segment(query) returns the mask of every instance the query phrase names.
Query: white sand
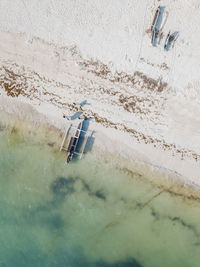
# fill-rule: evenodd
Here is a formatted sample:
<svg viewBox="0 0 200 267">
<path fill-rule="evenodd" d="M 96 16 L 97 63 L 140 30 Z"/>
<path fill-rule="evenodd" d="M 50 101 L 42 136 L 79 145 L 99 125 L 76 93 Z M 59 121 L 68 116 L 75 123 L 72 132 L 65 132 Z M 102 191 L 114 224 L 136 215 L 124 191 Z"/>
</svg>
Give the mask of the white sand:
<svg viewBox="0 0 200 267">
<path fill-rule="evenodd" d="M 12 4 L 5 0 L 0 3 L 1 16 L 0 21 L 0 60 L 1 64 L 0 75 L 0 104 L 1 108 L 11 113 L 33 117 L 32 108 L 24 108 L 23 102 L 45 115 L 48 122 L 63 130 L 66 126 L 66 121 L 62 117 L 63 112 L 72 115 L 76 110 L 69 106 L 74 102 L 80 102 L 86 99 L 90 104 L 83 107 L 85 115 L 95 116 L 96 120 L 91 121 L 90 130 L 96 130 L 95 145 L 102 149 L 123 157 L 180 173 L 188 183 L 200 185 L 199 167 L 200 149 L 199 116 L 199 69 L 200 55 L 198 51 L 200 36 L 198 29 L 200 10 L 198 1 L 162 1 L 169 13 L 169 17 L 163 32 L 180 30 L 180 36 L 173 50 L 164 53 L 163 44 L 156 48 L 151 47 L 150 37 L 146 31 L 150 26 L 157 4 L 153 1 L 108 1 L 89 1 L 67 1 L 43 1 L 41 5 L 38 1 L 12 1 Z M 113 79 L 115 70 L 126 72 L 132 76 L 131 81 L 135 78 L 135 83 Z M 100 72 L 103 68 L 99 60 L 108 65 L 112 73 Z M 21 90 L 18 97 L 7 96 L 9 90 L 17 95 L 17 88 Z M 159 78 L 168 85 L 160 86 Z M 142 73 L 134 76 L 136 70 Z M 85 59 L 93 59 L 90 63 Z"/>
</svg>

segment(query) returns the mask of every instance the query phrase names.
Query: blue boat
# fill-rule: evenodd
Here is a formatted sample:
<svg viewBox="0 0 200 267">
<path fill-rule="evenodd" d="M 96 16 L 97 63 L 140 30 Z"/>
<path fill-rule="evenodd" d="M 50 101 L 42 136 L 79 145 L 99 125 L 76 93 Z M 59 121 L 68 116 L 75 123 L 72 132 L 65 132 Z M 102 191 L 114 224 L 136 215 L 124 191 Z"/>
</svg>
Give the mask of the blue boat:
<svg viewBox="0 0 200 267">
<path fill-rule="evenodd" d="M 169 33 L 171 32 L 169 32 L 166 38 L 164 46 L 164 50 L 169 51 L 171 47 L 174 47 L 175 42 L 177 39 L 179 35 L 179 34 L 177 31 L 172 34 Z"/>
<path fill-rule="evenodd" d="M 157 46 L 157 45 L 159 38 L 160 30 L 163 18 L 163 15 L 165 7 L 163 6 L 158 6 L 158 7 L 155 14 L 151 28 L 152 34 L 152 39 L 151 41 L 153 46 Z"/>
</svg>

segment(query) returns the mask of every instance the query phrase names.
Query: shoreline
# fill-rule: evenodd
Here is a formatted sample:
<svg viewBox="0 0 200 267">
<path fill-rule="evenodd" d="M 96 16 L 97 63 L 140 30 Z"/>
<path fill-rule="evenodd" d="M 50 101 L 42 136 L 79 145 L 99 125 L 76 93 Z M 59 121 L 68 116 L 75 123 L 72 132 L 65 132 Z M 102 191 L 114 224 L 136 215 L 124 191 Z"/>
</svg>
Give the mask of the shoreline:
<svg viewBox="0 0 200 267">
<path fill-rule="evenodd" d="M 64 164 L 65 158 L 55 147 L 48 146 L 49 137 L 58 131 L 54 128 L 51 135 L 47 125 L 29 123 L 32 129 L 29 136 L 21 136 L 20 131 L 24 131 L 28 122 L 23 120 L 18 126 L 23 128 L 15 128 L 0 132 L 0 139 L 3 157 L 1 173 L 2 183 L 2 195 L 3 203 L 9 198 L 6 211 L 15 215 L 22 219 L 19 224 L 26 229 L 30 241 L 30 233 L 38 233 L 38 237 L 47 237 L 43 243 L 42 255 L 49 255 L 49 251 L 58 247 L 48 247 L 49 240 L 57 240 L 58 234 L 64 236 L 63 243 L 66 249 L 66 240 L 72 240 L 72 249 L 77 257 L 76 244 L 84 249 L 82 255 L 92 262 L 96 262 L 105 258 L 105 262 L 112 262 L 112 265 L 122 259 L 130 259 L 131 255 L 144 265 L 146 261 L 148 266 L 162 265 L 163 255 L 159 263 L 153 258 L 151 265 L 149 255 L 162 248 L 159 252 L 169 258 L 169 250 L 176 257 L 175 249 L 181 241 L 184 245 L 181 255 L 188 251 L 188 239 L 191 247 L 199 241 L 199 192 L 190 192 L 188 187 L 181 187 L 180 183 L 172 182 L 164 177 L 157 177 L 152 172 L 152 181 L 163 181 L 165 186 L 152 184 L 148 177 L 144 177 L 141 173 L 133 172 L 127 167 L 121 165 L 125 162 L 121 159 L 119 163 L 112 155 L 97 151 L 86 155 L 82 160 L 73 162 L 67 166 Z M 11 214 L 2 226 L 10 231 L 12 225 L 16 230 L 16 221 L 10 220 Z M 116 240 L 106 247 L 102 245 L 102 237 L 105 238 L 105 245 L 113 237 L 106 234 L 111 231 Z M 72 190 L 68 193 L 63 185 L 64 181 L 70 182 Z M 55 214 L 60 216 L 65 223 L 61 224 L 55 223 Z M 138 240 L 142 240 L 141 248 L 142 256 L 138 256 Z M 100 242 L 100 250 L 90 250 L 95 244 Z M 147 240 L 155 240 L 150 247 L 149 243 L 144 240 L 144 236 L 148 236 Z M 81 233 L 83 238 L 78 239 L 74 234 Z M 114 254 L 108 253 L 110 247 L 112 252 L 115 245 Z M 41 143 L 40 138 L 42 133 L 45 138 Z M 168 242 L 163 249 L 163 239 Z M 89 246 L 85 246 L 85 240 L 90 242 Z M 41 244 L 36 236 L 36 245 Z M 16 244 L 20 245 L 17 234 Z M 12 231 L 11 242 L 15 235 Z M 195 251 L 198 257 L 198 246 Z M 176 244 L 172 249 L 171 243 Z M 43 133 L 44 127 L 48 130 Z M 145 170 L 140 166 L 141 172 Z M 11 116 L 14 122 L 15 117 Z M 124 245 L 121 247 L 121 240 Z M 50 257 L 50 264 L 53 258 Z M 90 237 L 95 235 L 95 239 Z M 136 247 L 136 252 L 132 251 Z M 10 205 L 13 209 L 9 209 Z M 117 254 L 116 249 L 119 249 Z"/>
<path fill-rule="evenodd" d="M 165 192 L 181 198 L 185 198 L 190 201 L 200 201 L 200 193 L 199 195 L 200 188 L 198 184 L 193 184 L 180 174 L 169 169 L 153 165 L 147 162 L 136 160 L 129 158 L 123 157 L 119 154 L 117 155 L 110 151 L 101 148 L 98 141 L 98 145 L 94 145 L 93 153 L 106 162 L 113 164 L 115 168 L 130 175 L 130 176 L 140 180 L 144 183 L 150 184 L 154 187 L 158 187 L 161 192 Z M 10 128 L 11 132 L 22 134 L 26 137 L 35 139 L 36 142 L 44 143 L 51 147 L 56 153 L 64 153 L 59 151 L 60 144 L 63 138 L 64 133 L 63 129 L 57 127 L 48 121 L 50 120 L 29 105 L 26 104 L 26 115 L 22 117 L 18 114 L 18 115 L 0 110 L 1 117 L 0 124 L 1 128 Z M 28 108 L 32 112 L 32 116 L 30 120 L 30 113 L 27 113 Z"/>
<path fill-rule="evenodd" d="M 150 169 L 161 170 L 165 173 L 167 171 L 179 176 L 183 183 L 194 186 L 197 188 L 200 186 L 199 148 L 188 142 L 184 148 L 182 143 L 172 143 L 171 148 L 167 143 L 176 136 L 168 136 L 169 131 L 164 128 L 160 128 L 160 124 L 152 123 L 151 112 L 146 115 L 132 112 L 126 110 L 126 106 L 128 102 L 124 103 L 127 95 L 133 95 L 132 86 L 136 87 L 134 94 L 138 95 L 136 99 L 138 105 L 140 104 L 141 94 L 141 86 L 138 85 L 142 82 L 142 86 L 148 86 L 144 77 L 140 77 L 139 83 L 131 86 L 123 80 L 111 82 L 107 77 L 103 77 L 95 72 L 91 72 L 86 65 L 82 66 L 83 60 L 77 52 L 72 51 L 72 48 L 57 48 L 44 42 L 36 38 L 31 44 L 26 42 L 26 36 L 23 34 L 13 34 L 3 32 L 4 45 L 0 55 L 1 62 L 3 67 L 0 73 L 0 103 L 1 109 L 11 114 L 32 120 L 36 123 L 45 122 L 64 132 L 66 125 L 66 121 L 62 117 L 63 112 L 72 115 L 77 111 L 77 107 L 73 107 L 72 103 L 86 100 L 91 104 L 84 107 L 84 111 L 85 115 L 94 117 L 90 124 L 90 130 L 96 130 L 95 146 L 103 151 L 110 153 L 116 157 L 130 160 L 130 162 L 139 164 L 148 165 Z M 151 97 L 160 101 L 168 94 L 170 95 L 168 86 L 163 92 L 143 90 L 144 97 Z M 13 39 L 14 35 L 16 39 L 16 43 L 13 47 Z M 119 100 L 118 102 L 116 96 L 119 93 Z M 198 141 L 198 136 L 196 136 L 194 141 Z M 96 63 L 96 69 L 100 66 Z M 152 83 L 157 86 L 156 81 Z M 40 60 L 42 55 L 43 61 Z M 151 111 L 154 114 L 153 108 Z M 196 147 L 195 151 L 192 150 Z"/>
<path fill-rule="evenodd" d="M 1 192 L 0 198 L 1 224 L 1 264 L 8 266 L 43 266 L 85 266 L 92 267 L 96 266 L 179 267 L 190 266 L 199 267 L 200 255 L 200 115 L 200 53 L 197 52 L 200 46 L 200 2 L 196 0 L 127 0 L 123 1 L 107 0 L 74 0 L 47 1 L 1 0 L 0 5 L 0 103 L 0 170 Z M 71 145 L 76 145 L 73 157 L 68 165 L 69 151 L 73 152 Z M 77 128 L 81 125 L 80 140 L 72 140 L 74 136 L 78 136 Z"/>
</svg>

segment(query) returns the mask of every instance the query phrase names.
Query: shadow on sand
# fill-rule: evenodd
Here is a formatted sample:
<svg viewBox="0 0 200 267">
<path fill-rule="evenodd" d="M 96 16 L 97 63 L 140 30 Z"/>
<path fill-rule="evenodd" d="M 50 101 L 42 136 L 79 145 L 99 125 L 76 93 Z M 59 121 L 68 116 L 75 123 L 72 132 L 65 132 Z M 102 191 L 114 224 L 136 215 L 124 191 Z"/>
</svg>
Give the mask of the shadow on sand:
<svg viewBox="0 0 200 267">
<path fill-rule="evenodd" d="M 71 120 L 73 120 L 77 119 L 81 116 L 83 112 L 81 111 L 79 111 L 77 112 L 70 117 Z"/>
<path fill-rule="evenodd" d="M 96 131 L 92 131 L 90 135 L 87 134 L 90 133 L 89 130 L 90 120 L 91 122 L 92 118 L 85 118 L 83 121 L 81 134 L 80 135 L 76 150 L 78 153 L 82 153 L 83 152 L 84 154 L 90 152 L 92 149 L 94 144 L 95 138 L 94 136 L 95 132 Z M 78 158 L 77 155 L 73 158 L 76 159 Z"/>
</svg>

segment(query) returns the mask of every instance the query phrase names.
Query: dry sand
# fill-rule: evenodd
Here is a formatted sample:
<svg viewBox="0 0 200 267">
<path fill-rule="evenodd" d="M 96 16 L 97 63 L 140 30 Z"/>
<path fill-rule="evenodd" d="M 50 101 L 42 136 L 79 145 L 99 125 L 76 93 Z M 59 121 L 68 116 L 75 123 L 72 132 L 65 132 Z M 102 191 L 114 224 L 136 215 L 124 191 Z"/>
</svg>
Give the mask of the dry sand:
<svg viewBox="0 0 200 267">
<path fill-rule="evenodd" d="M 199 8 L 198 1 L 193 0 L 190 5 L 184 1 L 164 1 L 170 16 L 163 32 L 167 33 L 169 29 L 181 31 L 181 37 L 174 49 L 167 54 L 163 50 L 163 46 L 152 48 L 148 31 L 157 5 L 154 1 L 141 1 L 140 5 L 135 1 L 115 2 L 114 9 L 107 7 L 105 1 L 98 2 L 94 6 L 90 1 L 86 1 L 84 7 L 79 0 L 75 11 L 72 3 L 61 1 L 65 10 L 69 16 L 63 11 L 60 5 L 53 6 L 54 2 L 46 1 L 43 6 L 30 7 L 32 2 L 25 7 L 22 2 L 16 0 L 11 5 L 6 1 L 1 1 L 0 10 L 6 11 L 0 20 L 1 29 L 0 36 L 0 108 L 7 112 L 34 120 L 46 121 L 64 132 L 67 126 L 66 120 L 62 118 L 63 113 L 71 116 L 79 110 L 72 102 L 80 103 L 86 99 L 89 104 L 81 108 L 85 115 L 93 118 L 90 123 L 90 130 L 96 130 L 95 146 L 116 156 L 126 158 L 133 163 L 137 162 L 161 171 L 178 173 L 185 183 L 200 186 L 199 166 L 200 152 L 199 107 L 199 65 L 200 55 L 196 53 L 199 43 L 198 20 Z M 188 7 L 196 16 L 191 17 L 187 13 Z M 193 29 L 193 34 L 189 40 L 186 39 Z M 38 111 L 42 116 L 34 116 Z M 13 20 L 8 19 L 13 16 Z"/>
</svg>

